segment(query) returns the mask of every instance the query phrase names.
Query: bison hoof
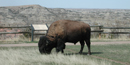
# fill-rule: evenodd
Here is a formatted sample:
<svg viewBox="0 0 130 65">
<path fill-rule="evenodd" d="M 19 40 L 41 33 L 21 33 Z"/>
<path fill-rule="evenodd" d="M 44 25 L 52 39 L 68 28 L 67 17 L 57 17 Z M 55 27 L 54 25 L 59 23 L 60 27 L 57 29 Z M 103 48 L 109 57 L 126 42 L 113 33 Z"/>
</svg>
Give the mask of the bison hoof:
<svg viewBox="0 0 130 65">
<path fill-rule="evenodd" d="M 79 54 L 82 54 L 82 52 L 79 52 Z"/>
<path fill-rule="evenodd" d="M 87 54 L 88 56 L 92 54 Z"/>
<path fill-rule="evenodd" d="M 63 49 L 61 52 L 64 53 Z"/>
<path fill-rule="evenodd" d="M 89 55 L 91 55 L 91 53 L 86 54 Z"/>
</svg>

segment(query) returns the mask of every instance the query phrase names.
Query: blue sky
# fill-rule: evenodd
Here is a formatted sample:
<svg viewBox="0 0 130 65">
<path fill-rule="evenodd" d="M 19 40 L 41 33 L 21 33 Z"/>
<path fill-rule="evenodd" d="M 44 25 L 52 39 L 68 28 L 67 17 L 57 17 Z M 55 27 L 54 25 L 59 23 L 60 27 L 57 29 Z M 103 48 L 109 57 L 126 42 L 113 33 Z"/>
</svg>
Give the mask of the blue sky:
<svg viewBox="0 0 130 65">
<path fill-rule="evenodd" d="M 90 8 L 103 9 L 130 9 L 130 0 L 0 0 L 0 6 L 15 6 L 26 5 L 30 5 L 35 4 L 40 5 L 44 7 L 53 8 L 88 8 L 92 9 Z"/>
</svg>

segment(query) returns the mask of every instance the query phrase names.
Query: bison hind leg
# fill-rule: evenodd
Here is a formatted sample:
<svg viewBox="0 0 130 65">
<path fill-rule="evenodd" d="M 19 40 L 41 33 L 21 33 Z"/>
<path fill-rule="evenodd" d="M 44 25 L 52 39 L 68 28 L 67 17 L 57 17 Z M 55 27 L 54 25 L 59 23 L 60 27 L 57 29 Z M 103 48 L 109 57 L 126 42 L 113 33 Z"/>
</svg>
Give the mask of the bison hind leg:
<svg viewBox="0 0 130 65">
<path fill-rule="evenodd" d="M 91 43 L 89 38 L 88 40 L 84 40 L 86 41 L 86 44 L 88 48 L 88 55 L 91 55 L 91 51 L 90 47 Z"/>
<path fill-rule="evenodd" d="M 85 42 L 84 44 L 84 40 L 82 40 L 81 42 L 80 40 L 81 48 L 79 52 L 81 54 L 83 50 Z"/>
</svg>

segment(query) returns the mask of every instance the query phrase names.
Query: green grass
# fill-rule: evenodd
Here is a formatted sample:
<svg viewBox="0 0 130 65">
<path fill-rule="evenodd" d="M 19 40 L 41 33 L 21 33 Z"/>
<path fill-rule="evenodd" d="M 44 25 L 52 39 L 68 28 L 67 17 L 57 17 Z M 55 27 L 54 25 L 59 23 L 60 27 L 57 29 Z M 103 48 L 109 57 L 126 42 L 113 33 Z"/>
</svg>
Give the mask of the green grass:
<svg viewBox="0 0 130 65">
<path fill-rule="evenodd" d="M 118 63 L 118 62 L 129 63 L 130 65 L 130 44 L 123 44 L 115 45 L 117 44 L 112 44 L 110 45 L 92 45 L 91 49 L 92 53 L 92 56 L 95 56 L 103 58 L 108 60 L 108 61 L 112 60 L 119 61 L 115 64 L 115 63 L 114 61 L 112 65 L 122 65 L 124 64 Z M 77 45 L 68 47 L 66 48 L 71 49 L 75 52 L 73 53 L 75 53 L 79 51 L 80 47 L 81 46 L 75 46 Z M 83 54 L 87 54 L 87 47 L 85 47 L 83 52 L 85 53 Z"/>
<path fill-rule="evenodd" d="M 129 51 L 130 47 L 130 44 L 122 44 L 116 45 L 112 44 L 110 45 L 93 45 L 91 46 L 92 54 L 93 55 L 89 56 L 87 54 L 87 47 L 85 46 L 83 53 L 82 55 L 78 54 L 79 50 L 80 50 L 80 46 L 78 45 L 66 46 L 65 53 L 63 54 L 59 54 L 61 53 L 57 54 L 55 53 L 55 49 L 53 49 L 52 54 L 48 55 L 41 55 L 38 50 L 38 47 L 7 47 L 9 48 L 5 47 L 1 47 L 0 50 L 0 65 L 125 65 L 123 64 L 122 63 L 129 63 L 130 65 L 130 49 Z M 120 61 L 121 63 L 119 63 Z M 116 62 L 117 61 L 119 62 Z"/>
<path fill-rule="evenodd" d="M 92 51 L 95 52 L 101 52 L 101 54 L 93 54 L 100 57 L 101 57 L 110 59 L 123 62 L 125 63 L 129 63 L 130 65 L 130 44 L 124 44 L 118 45 L 114 44 L 116 45 L 100 45 L 96 46 L 96 45 L 92 47 Z"/>
</svg>

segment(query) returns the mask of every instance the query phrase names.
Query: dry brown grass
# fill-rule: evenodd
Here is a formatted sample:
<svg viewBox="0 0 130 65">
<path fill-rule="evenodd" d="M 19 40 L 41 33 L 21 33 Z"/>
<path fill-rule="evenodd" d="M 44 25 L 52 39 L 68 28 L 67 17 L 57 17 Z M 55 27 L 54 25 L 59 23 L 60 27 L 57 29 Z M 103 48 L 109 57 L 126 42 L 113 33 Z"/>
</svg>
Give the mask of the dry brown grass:
<svg viewBox="0 0 130 65">
<path fill-rule="evenodd" d="M 76 55 L 65 55 L 58 53 L 60 54 L 53 53 L 49 55 L 41 55 L 37 49 L 36 47 L 34 48 L 4 48 L 2 49 L 1 47 L 0 52 L 1 50 L 0 55 L 0 65 L 111 65 L 110 61 L 109 63 L 108 61 L 95 59 L 88 56 Z"/>
</svg>

